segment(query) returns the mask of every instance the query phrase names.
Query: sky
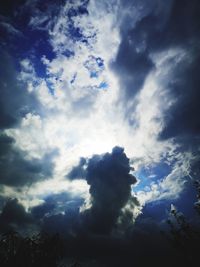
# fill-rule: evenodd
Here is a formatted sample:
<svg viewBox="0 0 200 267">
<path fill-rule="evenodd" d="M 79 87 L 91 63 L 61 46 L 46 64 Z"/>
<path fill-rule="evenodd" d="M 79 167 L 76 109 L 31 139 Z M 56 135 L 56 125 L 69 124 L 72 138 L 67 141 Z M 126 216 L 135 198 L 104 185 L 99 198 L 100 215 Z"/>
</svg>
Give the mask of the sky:
<svg viewBox="0 0 200 267">
<path fill-rule="evenodd" d="M 92 247 L 95 239 L 101 244 L 107 243 L 109 247 L 113 247 L 114 238 L 122 238 L 124 242 L 133 242 L 125 237 L 136 229 L 135 241 L 139 233 L 151 230 L 157 225 L 162 226 L 172 203 L 182 210 L 190 221 L 196 221 L 196 216 L 193 205 L 196 200 L 196 192 L 192 182 L 199 179 L 200 123 L 199 86 L 200 56 L 200 4 L 198 0 L 108 0 L 55 0 L 8 0 L 0 5 L 0 52 L 1 56 L 0 69 L 0 228 L 1 232 L 12 229 L 22 232 L 33 233 L 43 230 L 52 233 L 60 231 L 63 235 L 71 238 L 84 235 L 88 243 Z"/>
</svg>

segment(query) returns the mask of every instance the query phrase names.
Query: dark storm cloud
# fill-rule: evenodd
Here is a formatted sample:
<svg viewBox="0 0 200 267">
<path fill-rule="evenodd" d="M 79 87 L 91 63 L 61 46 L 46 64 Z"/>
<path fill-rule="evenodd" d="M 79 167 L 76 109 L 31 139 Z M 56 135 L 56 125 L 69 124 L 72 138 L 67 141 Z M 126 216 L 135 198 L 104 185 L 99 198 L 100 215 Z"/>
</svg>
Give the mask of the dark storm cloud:
<svg viewBox="0 0 200 267">
<path fill-rule="evenodd" d="M 44 217 L 42 226 L 41 230 L 52 234 L 59 233 L 66 237 L 73 236 L 77 236 L 82 229 L 81 221 L 80 216 L 79 209 L 77 208 L 72 208 L 74 209 L 69 209 L 69 210 L 63 213 L 58 213 L 48 217 Z"/>
<path fill-rule="evenodd" d="M 33 217 L 28 213 L 25 210 L 23 206 L 19 203 L 17 199 L 11 199 L 9 200 L 8 200 L 2 210 L 2 211 L 0 215 L 0 230 L 1 232 L 5 232 L 12 229 L 18 229 L 18 227 L 21 228 L 34 223 Z"/>
<path fill-rule="evenodd" d="M 86 163 L 86 159 L 84 158 L 80 158 L 79 163 L 77 166 L 73 167 L 69 174 L 68 173 L 66 177 L 72 180 L 75 179 L 81 179 L 85 178 L 86 174 L 86 171 L 84 167 L 85 167 Z"/>
<path fill-rule="evenodd" d="M 132 40 L 134 38 L 130 32 L 124 36 L 119 47 L 118 53 L 116 59 L 116 61 L 113 67 L 116 72 L 120 74 L 120 84 L 124 92 L 126 98 L 130 98 L 134 96 L 143 85 L 146 77 L 154 66 L 145 48 L 141 48 L 141 51 L 137 48 Z"/>
<path fill-rule="evenodd" d="M 55 152 L 50 153 L 45 155 L 41 160 L 35 159 L 30 160 L 25 159 L 25 154 L 22 152 L 14 148 L 13 144 L 14 140 L 4 134 L 1 134 L 0 137 L 0 183 L 1 184 L 12 186 L 17 186 L 30 185 L 37 181 L 46 179 L 51 177 L 54 165 L 53 165 L 52 161 L 53 155 L 54 157 Z"/>
<path fill-rule="evenodd" d="M 199 54 L 192 62 L 182 66 L 177 66 L 174 72 L 174 76 L 172 80 L 167 85 L 172 97 L 176 99 L 176 103 L 170 108 L 169 113 L 165 114 L 165 119 L 166 125 L 161 134 L 161 138 L 164 139 L 180 135 L 185 135 L 198 136 L 200 133 L 200 118 L 199 120 L 200 108 L 199 102 L 200 96 L 200 92 L 199 88 L 200 82 L 200 75 L 199 77 L 200 69 L 200 59 Z"/>
<path fill-rule="evenodd" d="M 110 232 L 115 225 L 120 214 L 121 209 L 123 208 L 131 197 L 131 185 L 136 182 L 136 178 L 130 174 L 131 168 L 129 164 L 129 160 L 124 152 L 123 148 L 116 147 L 112 149 L 112 153 L 107 153 L 103 155 L 94 155 L 88 162 L 86 173 L 86 180 L 90 187 L 91 202 L 92 206 L 89 210 L 86 210 L 84 214 L 86 222 L 87 222 L 86 226 L 90 229 L 95 232 L 104 234 Z"/>
<path fill-rule="evenodd" d="M 197 159 L 193 162 L 191 176 L 195 179 L 200 179 L 200 158 L 198 157 L 195 158 Z"/>
<path fill-rule="evenodd" d="M 175 48 L 180 48 L 185 50 L 190 60 L 175 65 L 172 77 L 169 75 L 168 80 L 164 86 L 173 100 L 174 98 L 176 101 L 165 114 L 165 128 L 161 134 L 161 138 L 165 139 L 174 136 L 189 134 L 199 134 L 200 130 L 200 122 L 198 114 L 200 114 L 200 105 L 197 103 L 200 96 L 199 86 L 200 82 L 199 74 L 200 68 L 199 46 L 200 40 L 199 34 L 200 22 L 200 4 L 198 0 L 186 1 L 188 0 L 175 0 L 170 2 L 160 1 L 149 1 L 145 4 L 141 1 L 122 1 L 122 7 L 127 8 L 134 4 L 136 9 L 140 6 L 140 10 L 143 10 L 136 20 L 134 27 L 131 18 L 126 17 L 122 20 L 121 27 L 121 35 L 122 39 L 115 62 L 113 66 L 120 78 L 121 86 L 123 93 L 127 101 L 133 98 L 136 93 L 141 89 L 149 72 L 155 67 L 150 57 L 152 53 L 160 52 Z"/>
<path fill-rule="evenodd" d="M 83 231 L 82 219 L 79 211 L 85 200 L 79 197 L 75 197 L 66 192 L 49 196 L 46 198 L 44 203 L 36 207 L 32 208 L 31 212 L 35 218 L 41 219 L 41 231 L 53 234 L 58 233 L 66 237 L 77 236 L 80 231 Z"/>
<path fill-rule="evenodd" d="M 82 198 L 75 198 L 67 192 L 63 193 L 51 195 L 45 198 L 43 203 L 39 205 L 32 208 L 27 212 L 22 204 L 19 203 L 18 199 L 11 199 L 4 197 L 0 197 L 0 232 L 5 232 L 9 230 L 16 230 L 24 233 L 27 231 L 31 234 L 33 230 L 42 231 L 54 234 L 55 233 L 59 233 L 65 236 L 70 236 L 72 233 L 77 234 L 81 224 L 81 220 L 79 210 L 84 201 Z"/>
<path fill-rule="evenodd" d="M 11 57 L 5 52 L 0 53 L 1 58 L 0 67 L 0 96 L 1 94 L 0 101 L 0 129 L 11 128 L 17 124 L 25 114 L 35 111 L 38 107 L 38 104 L 36 98 L 33 93 L 29 94 L 26 89 L 25 84 L 19 82 L 17 78 L 17 72 L 14 66 L 14 63 Z"/>
<path fill-rule="evenodd" d="M 78 211 L 80 207 L 83 203 L 84 201 L 85 200 L 79 197 L 75 197 L 67 192 L 62 192 L 64 193 L 54 194 L 49 196 L 44 199 L 44 203 L 41 204 L 32 208 L 31 212 L 34 217 L 38 219 L 44 219 L 44 217 L 48 217 L 49 218 L 55 215 L 55 214 L 59 214 L 64 215 L 62 214 L 74 210 Z M 59 231 L 57 230 L 55 226 L 55 231 Z M 46 219 L 46 224 L 48 220 L 49 219 Z"/>
<path fill-rule="evenodd" d="M 50 202 L 51 203 L 47 202 L 44 202 L 44 203 L 38 206 L 33 207 L 31 211 L 32 215 L 37 219 L 41 219 L 42 218 L 47 214 L 48 214 L 55 209 L 55 204 Z"/>
</svg>

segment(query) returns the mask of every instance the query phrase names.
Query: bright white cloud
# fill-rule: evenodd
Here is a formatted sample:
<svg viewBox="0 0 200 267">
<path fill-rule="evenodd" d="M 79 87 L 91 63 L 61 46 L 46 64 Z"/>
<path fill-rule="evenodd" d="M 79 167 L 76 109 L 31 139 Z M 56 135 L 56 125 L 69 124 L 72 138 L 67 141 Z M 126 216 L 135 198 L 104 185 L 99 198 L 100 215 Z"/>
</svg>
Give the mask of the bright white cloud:
<svg viewBox="0 0 200 267">
<path fill-rule="evenodd" d="M 145 188 L 145 190 L 138 191 L 136 194 L 141 204 L 143 205 L 150 202 L 162 200 L 171 200 L 178 199 L 180 195 L 184 189 L 184 186 L 188 178 L 188 172 L 190 168 L 190 163 L 193 157 L 191 153 L 185 153 L 182 155 L 174 155 L 174 160 L 177 156 L 177 160 L 176 163 L 172 169 L 172 171 L 165 177 L 164 177 L 156 183 L 155 182 L 151 182 L 151 184 Z"/>
</svg>

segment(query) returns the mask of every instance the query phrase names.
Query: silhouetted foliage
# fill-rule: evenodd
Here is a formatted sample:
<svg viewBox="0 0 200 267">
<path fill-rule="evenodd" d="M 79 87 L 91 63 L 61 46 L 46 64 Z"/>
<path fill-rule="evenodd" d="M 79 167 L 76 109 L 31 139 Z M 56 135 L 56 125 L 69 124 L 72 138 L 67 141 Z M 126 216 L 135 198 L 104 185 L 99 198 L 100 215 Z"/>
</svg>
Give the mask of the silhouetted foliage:
<svg viewBox="0 0 200 267">
<path fill-rule="evenodd" d="M 174 247 L 179 251 L 186 262 L 186 265 L 190 266 L 196 263 L 198 260 L 199 255 L 198 254 L 199 249 L 200 233 L 199 229 L 197 229 L 191 226 L 187 221 L 183 213 L 179 212 L 175 206 L 171 204 L 171 209 L 169 214 L 169 218 L 167 220 L 167 224 L 168 224 L 170 228 L 169 239 Z"/>
<path fill-rule="evenodd" d="M 43 267 L 47 266 L 50 267 L 54 267 L 59 266 L 59 262 L 63 256 L 64 249 L 62 240 L 58 234 L 51 236 L 47 234 L 40 234 L 30 237 L 23 237 L 17 233 L 12 231 L 2 235 L 0 241 L 0 257 L 1 267 L 9 267 L 13 266 L 20 267 Z"/>
</svg>

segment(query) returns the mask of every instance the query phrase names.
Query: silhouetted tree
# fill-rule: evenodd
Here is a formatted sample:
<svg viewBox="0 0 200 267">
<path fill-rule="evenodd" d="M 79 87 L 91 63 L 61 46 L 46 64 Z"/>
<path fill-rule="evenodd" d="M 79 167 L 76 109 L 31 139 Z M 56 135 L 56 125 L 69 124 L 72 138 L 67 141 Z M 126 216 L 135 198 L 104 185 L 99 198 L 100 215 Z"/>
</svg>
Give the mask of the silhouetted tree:
<svg viewBox="0 0 200 267">
<path fill-rule="evenodd" d="M 200 233 L 189 224 L 186 219 L 182 212 L 179 212 L 176 207 L 172 204 L 168 219 L 167 220 L 167 224 L 169 225 L 171 238 L 172 243 L 176 249 L 178 249 L 188 264 L 194 264 L 198 259 L 199 244 L 200 238 Z"/>
<path fill-rule="evenodd" d="M 56 267 L 63 256 L 64 250 L 63 242 L 58 234 L 52 236 L 45 234 L 39 234 L 32 237 L 22 237 L 17 233 L 12 231 L 2 235 L 0 241 L 0 257 L 1 267 L 15 267 L 13 266 L 20 267 L 46 267 L 44 266 L 52 267 Z"/>
</svg>

